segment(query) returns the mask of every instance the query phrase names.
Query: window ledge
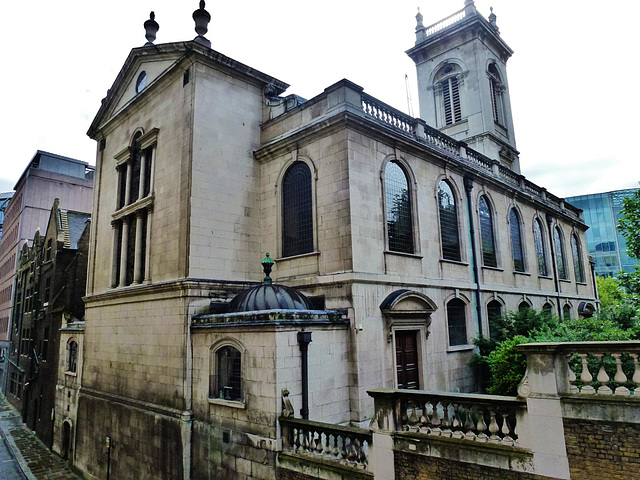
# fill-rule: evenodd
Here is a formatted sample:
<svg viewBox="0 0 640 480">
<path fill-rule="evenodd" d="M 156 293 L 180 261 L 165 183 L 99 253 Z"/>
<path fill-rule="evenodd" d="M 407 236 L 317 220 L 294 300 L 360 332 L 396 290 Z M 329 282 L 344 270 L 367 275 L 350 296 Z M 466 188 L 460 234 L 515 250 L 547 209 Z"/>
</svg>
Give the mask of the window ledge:
<svg viewBox="0 0 640 480">
<path fill-rule="evenodd" d="M 531 276 L 531 273 L 526 271 L 522 271 L 522 272 L 513 270 L 514 275 L 520 275 L 527 276 Z"/>
<path fill-rule="evenodd" d="M 482 265 L 483 270 L 484 269 L 498 271 L 503 272 L 504 270 L 503 268 L 499 267 L 495 267 Z"/>
<path fill-rule="evenodd" d="M 66 371 L 63 373 L 67 376 L 77 377 L 77 372 Z"/>
<path fill-rule="evenodd" d="M 559 278 L 560 283 L 561 282 L 568 283 L 572 283 L 571 280 L 567 279 Z"/>
<path fill-rule="evenodd" d="M 476 347 L 472 344 L 465 344 L 461 345 L 449 346 L 447 348 L 447 353 L 457 352 L 462 351 L 467 351 L 472 350 Z"/>
<path fill-rule="evenodd" d="M 422 259 L 423 257 L 422 255 L 413 253 L 408 253 L 385 250 L 384 249 L 384 254 L 394 255 L 407 257 L 411 258 Z"/>
<path fill-rule="evenodd" d="M 314 252 L 310 252 L 291 256 L 283 257 L 276 258 L 275 261 L 277 262 L 290 260 L 302 258 L 315 256 L 319 256 L 321 252 L 317 251 L 312 251 Z"/>
<path fill-rule="evenodd" d="M 576 282 L 576 284 L 585 286 L 589 285 L 585 282 Z"/>
<path fill-rule="evenodd" d="M 464 261 L 460 261 L 442 258 L 440 260 L 441 263 L 447 263 L 459 265 L 464 266 L 469 266 L 469 263 Z"/>
<path fill-rule="evenodd" d="M 118 220 L 135 212 L 144 208 L 149 208 L 153 204 L 154 198 L 154 194 L 150 192 L 147 196 L 121 208 L 112 214 L 112 220 Z"/>
<path fill-rule="evenodd" d="M 216 398 L 209 398 L 208 400 L 210 404 L 217 405 L 226 406 L 231 408 L 242 409 L 246 409 L 246 405 L 245 402 L 222 399 Z"/>
<path fill-rule="evenodd" d="M 538 275 L 538 277 L 544 279 L 553 280 L 553 277 L 548 275 Z"/>
</svg>

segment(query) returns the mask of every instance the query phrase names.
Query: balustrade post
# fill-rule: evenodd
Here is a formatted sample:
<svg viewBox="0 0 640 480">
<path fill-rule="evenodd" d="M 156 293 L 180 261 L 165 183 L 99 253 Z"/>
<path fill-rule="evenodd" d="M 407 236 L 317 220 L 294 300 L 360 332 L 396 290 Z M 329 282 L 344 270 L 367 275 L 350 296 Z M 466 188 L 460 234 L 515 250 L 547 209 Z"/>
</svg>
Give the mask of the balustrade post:
<svg viewBox="0 0 640 480">
<path fill-rule="evenodd" d="M 393 390 L 372 390 L 367 392 L 374 398 L 374 416 L 371 420 L 370 427 L 372 430 L 372 445 L 369 445 L 368 462 L 368 470 L 374 474 L 376 480 L 395 480 L 394 454 L 393 450 L 394 444 L 392 433 L 398 430 L 401 411 L 400 401 L 396 402 Z"/>
<path fill-rule="evenodd" d="M 564 479 L 570 479 L 568 456 L 567 458 L 560 394 L 569 394 L 570 388 L 566 353 L 558 350 L 558 344 L 549 343 L 519 345 L 519 349 L 525 353 L 527 358 L 527 372 L 518 390 L 520 395 L 527 398 L 527 414 L 522 418 L 518 417 L 518 437 L 523 440 L 518 445 L 531 449 L 534 454 L 533 461 L 536 473 L 540 475 Z"/>
</svg>

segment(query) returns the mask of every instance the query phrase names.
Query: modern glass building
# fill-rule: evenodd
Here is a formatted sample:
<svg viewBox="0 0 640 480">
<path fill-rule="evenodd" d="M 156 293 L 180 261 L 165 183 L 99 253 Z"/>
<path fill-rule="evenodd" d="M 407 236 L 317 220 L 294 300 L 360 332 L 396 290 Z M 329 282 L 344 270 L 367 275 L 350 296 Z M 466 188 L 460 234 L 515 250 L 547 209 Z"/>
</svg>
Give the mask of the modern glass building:
<svg viewBox="0 0 640 480">
<path fill-rule="evenodd" d="M 628 272 L 635 271 L 637 260 L 627 255 L 625 238 L 617 231 L 617 225 L 620 218 L 624 198 L 633 196 L 638 189 L 627 189 L 603 193 L 570 197 L 564 199 L 568 202 L 584 211 L 584 221 L 590 227 L 586 233 L 586 240 L 589 254 L 595 262 L 595 274 L 602 277 L 617 276 L 621 271 Z"/>
</svg>

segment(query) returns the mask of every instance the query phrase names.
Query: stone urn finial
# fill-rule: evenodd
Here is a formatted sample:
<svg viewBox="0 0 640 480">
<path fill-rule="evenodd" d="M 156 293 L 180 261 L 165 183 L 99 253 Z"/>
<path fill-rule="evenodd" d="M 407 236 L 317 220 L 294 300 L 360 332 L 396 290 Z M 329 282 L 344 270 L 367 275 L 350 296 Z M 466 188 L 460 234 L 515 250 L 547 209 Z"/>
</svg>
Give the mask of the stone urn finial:
<svg viewBox="0 0 640 480">
<path fill-rule="evenodd" d="M 159 24 L 155 20 L 155 14 L 152 10 L 150 13 L 150 18 L 146 21 L 144 23 L 145 32 L 145 36 L 147 40 L 146 46 L 152 45 L 156 38 L 157 31 L 159 30 Z"/>
<path fill-rule="evenodd" d="M 274 263 L 274 260 L 270 258 L 270 255 L 267 251 L 266 256 L 262 261 L 261 264 L 263 268 L 265 274 L 265 278 L 263 280 L 263 285 L 272 285 L 272 280 L 270 276 Z"/>
<path fill-rule="evenodd" d="M 426 38 L 426 28 L 424 27 L 423 20 L 423 16 L 420 11 L 419 6 L 418 8 L 418 12 L 416 15 L 416 27 L 415 31 L 416 35 L 416 44 L 420 43 L 422 41 Z"/>
<path fill-rule="evenodd" d="M 209 48 L 211 47 L 211 42 L 203 36 L 208 32 L 208 24 L 211 20 L 211 16 L 207 10 L 205 10 L 205 0 L 200 0 L 199 5 L 199 9 L 194 11 L 192 16 L 195 22 L 195 29 L 198 36 L 193 40 L 196 42 Z"/>
</svg>

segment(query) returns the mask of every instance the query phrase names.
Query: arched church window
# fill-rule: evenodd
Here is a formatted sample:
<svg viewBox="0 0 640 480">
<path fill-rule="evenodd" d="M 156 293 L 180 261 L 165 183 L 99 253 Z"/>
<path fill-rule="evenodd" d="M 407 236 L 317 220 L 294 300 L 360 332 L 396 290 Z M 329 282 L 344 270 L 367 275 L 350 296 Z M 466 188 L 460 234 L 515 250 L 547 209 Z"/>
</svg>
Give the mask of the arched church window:
<svg viewBox="0 0 640 480">
<path fill-rule="evenodd" d="M 509 219 L 514 268 L 515 272 L 525 272 L 524 256 L 520 222 L 520 218 L 515 208 L 511 208 Z"/>
<path fill-rule="evenodd" d="M 308 253 L 313 251 L 313 223 L 312 200 L 312 177 L 310 167 L 304 162 L 296 161 L 287 170 L 283 178 L 282 187 L 282 256 L 286 257 Z"/>
<path fill-rule="evenodd" d="M 467 333 L 466 314 L 465 312 L 466 306 L 464 302 L 458 298 L 454 298 L 447 303 L 447 315 L 449 338 L 449 346 L 464 345 L 468 343 Z"/>
<path fill-rule="evenodd" d="M 448 182 L 443 180 L 439 183 L 437 195 L 438 199 L 440 226 L 440 230 L 442 246 L 442 254 L 444 259 L 460 261 L 461 259 L 457 209 L 455 196 L 451 187 Z"/>
<path fill-rule="evenodd" d="M 566 269 L 566 264 L 564 242 L 563 236 L 558 226 L 554 227 L 554 244 L 556 256 L 556 262 L 558 273 L 559 278 L 566 280 L 568 279 L 568 273 Z"/>
<path fill-rule="evenodd" d="M 576 282 L 585 283 L 585 278 L 582 251 L 581 245 L 577 236 L 574 232 L 571 236 L 571 244 L 573 257 L 574 267 L 575 276 Z"/>
<path fill-rule="evenodd" d="M 479 202 L 480 228 L 483 265 L 491 267 L 497 267 L 497 259 L 494 234 L 493 219 L 491 208 L 489 203 L 485 196 L 481 196 Z"/>
<path fill-rule="evenodd" d="M 399 163 L 392 161 L 386 165 L 385 170 L 384 179 L 386 207 L 386 218 L 388 242 L 388 249 L 392 251 L 406 253 L 414 253 L 413 226 L 412 204 L 408 176 Z"/>
<path fill-rule="evenodd" d="M 543 227 L 539 219 L 536 218 L 533 224 L 534 240 L 539 273 L 540 276 L 548 276 L 545 244 L 543 232 Z"/>
</svg>

